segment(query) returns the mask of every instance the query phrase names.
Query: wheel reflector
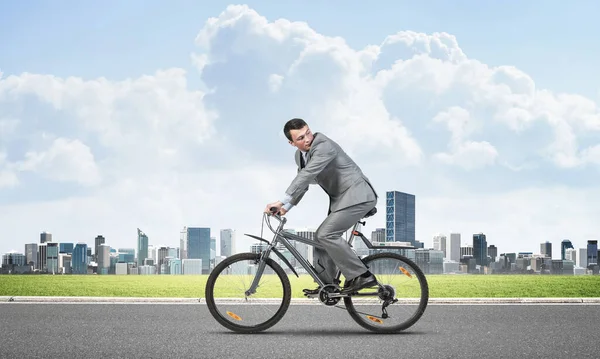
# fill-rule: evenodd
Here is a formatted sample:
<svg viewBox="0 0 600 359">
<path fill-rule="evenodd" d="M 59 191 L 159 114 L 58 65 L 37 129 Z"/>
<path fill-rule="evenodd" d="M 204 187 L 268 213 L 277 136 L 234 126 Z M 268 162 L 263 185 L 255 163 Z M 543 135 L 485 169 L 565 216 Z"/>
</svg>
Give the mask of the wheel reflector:
<svg viewBox="0 0 600 359">
<path fill-rule="evenodd" d="M 411 278 L 412 278 L 412 276 L 405 268 L 401 267 L 399 267 L 402 272 L 407 276 Z"/>
<path fill-rule="evenodd" d="M 371 316 L 367 316 L 368 319 L 374 322 L 379 324 L 383 324 L 383 321 L 381 319 Z"/>
<path fill-rule="evenodd" d="M 242 320 L 239 316 L 232 312 L 228 311 L 225 313 L 234 319 L 240 321 Z"/>
</svg>

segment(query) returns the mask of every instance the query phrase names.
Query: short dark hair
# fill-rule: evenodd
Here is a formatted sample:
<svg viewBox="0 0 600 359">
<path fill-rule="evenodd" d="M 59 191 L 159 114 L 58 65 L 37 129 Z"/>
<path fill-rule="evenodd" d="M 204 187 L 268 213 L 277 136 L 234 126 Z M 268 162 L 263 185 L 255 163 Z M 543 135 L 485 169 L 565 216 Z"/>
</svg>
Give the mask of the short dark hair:
<svg viewBox="0 0 600 359">
<path fill-rule="evenodd" d="M 291 135 L 290 132 L 292 129 L 296 130 L 304 128 L 307 124 L 303 119 L 299 118 L 294 118 L 290 120 L 284 125 L 284 130 L 283 128 L 284 133 L 288 140 L 292 141 Z"/>
</svg>

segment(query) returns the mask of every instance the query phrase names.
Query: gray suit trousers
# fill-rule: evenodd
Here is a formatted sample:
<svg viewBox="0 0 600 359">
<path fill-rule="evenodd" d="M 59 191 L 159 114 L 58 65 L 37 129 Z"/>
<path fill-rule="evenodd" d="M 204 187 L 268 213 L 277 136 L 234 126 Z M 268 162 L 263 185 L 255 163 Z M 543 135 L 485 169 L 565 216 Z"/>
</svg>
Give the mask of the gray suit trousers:
<svg viewBox="0 0 600 359">
<path fill-rule="evenodd" d="M 367 213 L 376 206 L 377 200 L 361 203 L 330 213 L 318 228 L 315 234 L 315 240 L 325 249 L 314 248 L 313 264 L 321 280 L 328 284 L 332 283 L 336 273 L 336 266 L 347 280 L 352 279 L 366 272 L 367 268 L 342 236 L 342 234 L 355 224 Z"/>
</svg>

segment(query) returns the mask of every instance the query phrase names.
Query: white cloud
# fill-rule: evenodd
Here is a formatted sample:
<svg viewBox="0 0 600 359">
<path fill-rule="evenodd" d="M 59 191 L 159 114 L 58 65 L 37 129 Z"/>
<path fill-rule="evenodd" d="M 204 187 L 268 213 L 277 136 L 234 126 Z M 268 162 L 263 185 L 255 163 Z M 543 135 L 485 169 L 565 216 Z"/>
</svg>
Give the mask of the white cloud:
<svg viewBox="0 0 600 359">
<path fill-rule="evenodd" d="M 457 165 L 467 170 L 475 169 L 493 164 L 498 155 L 498 151 L 489 142 L 485 141 L 480 142 L 467 140 L 470 135 L 478 131 L 478 124 L 473 119 L 468 111 L 460 107 L 453 106 L 446 111 L 439 112 L 433 119 L 433 122 L 438 122 L 445 123 L 452 135 L 450 145 L 451 153 L 437 153 L 432 156 L 444 163 Z"/>
<path fill-rule="evenodd" d="M 39 176 L 60 181 L 74 181 L 84 185 L 96 185 L 101 181 L 99 171 L 90 148 L 78 140 L 73 140 L 62 138 L 58 138 L 53 141 L 52 145 L 47 151 L 41 152 L 26 152 L 24 161 L 18 164 L 19 171 L 31 171 L 36 172 Z"/>
<path fill-rule="evenodd" d="M 271 74 L 268 79 L 269 85 L 269 89 L 273 92 L 278 92 L 280 88 L 284 79 L 283 76 L 276 74 Z"/>
<path fill-rule="evenodd" d="M 114 246 L 134 246 L 135 227 L 143 228 L 155 243 L 178 245 L 179 229 L 184 226 L 211 226 L 214 232 L 231 225 L 241 232 L 258 232 L 263 205 L 280 197 L 295 173 L 293 150 L 283 137 L 282 126 L 291 117 L 304 117 L 315 131 L 322 131 L 340 143 L 372 180 L 380 194 L 379 215 L 369 220 L 366 231 L 385 225 L 385 190 L 399 190 L 417 194 L 417 237 L 429 244 L 433 234 L 453 228 L 463 230 L 463 239 L 478 231 L 489 232 L 488 240 L 503 250 L 537 250 L 539 242 L 569 237 L 580 243 L 593 233 L 593 216 L 599 209 L 598 193 L 588 189 L 600 163 L 600 115 L 596 101 L 575 95 L 554 93 L 537 87 L 532 77 L 511 66 L 492 67 L 466 56 L 453 34 L 400 31 L 357 51 L 342 38 L 318 34 L 305 23 L 282 19 L 270 21 L 246 6 L 229 6 L 221 15 L 207 20 L 195 39 L 199 51 L 189 59 L 202 76 L 201 90 L 189 88 L 185 70 L 173 68 L 132 79 L 116 81 L 24 73 L 0 78 L 0 126 L 0 186 L 0 194 L 11 198 L 1 206 L 0 227 L 24 242 L 34 241 L 41 227 L 55 232 L 57 240 L 77 241 L 103 232 Z M 326 213 L 327 199 L 317 186 L 290 215 L 290 226 L 316 228 Z M 44 191 L 44 202 L 20 201 L 21 195 L 56 185 L 55 181 L 70 181 L 74 190 Z M 37 106 L 22 106 L 24 99 L 37 99 Z M 36 223 L 25 235 L 21 230 L 27 223 Z"/>
</svg>

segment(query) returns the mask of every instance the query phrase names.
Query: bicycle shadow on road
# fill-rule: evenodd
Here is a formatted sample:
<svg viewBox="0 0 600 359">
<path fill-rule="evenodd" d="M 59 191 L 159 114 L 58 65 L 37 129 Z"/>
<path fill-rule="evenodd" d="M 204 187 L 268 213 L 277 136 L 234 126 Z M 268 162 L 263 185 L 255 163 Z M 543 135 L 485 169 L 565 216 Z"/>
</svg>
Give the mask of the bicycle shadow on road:
<svg viewBox="0 0 600 359">
<path fill-rule="evenodd" d="M 321 330 L 310 329 L 283 330 L 270 330 L 262 332 L 250 334 L 237 333 L 229 331 L 219 331 L 214 333 L 222 334 L 237 335 L 241 336 L 250 335 L 273 335 L 288 336 L 292 335 L 297 336 L 304 336 L 308 337 L 313 336 L 348 336 L 383 335 L 387 336 L 394 335 L 398 336 L 415 335 L 427 335 L 431 333 L 420 331 L 410 331 L 395 333 L 379 333 L 363 330 L 344 330 L 340 329 L 326 330 L 321 329 Z"/>
</svg>

